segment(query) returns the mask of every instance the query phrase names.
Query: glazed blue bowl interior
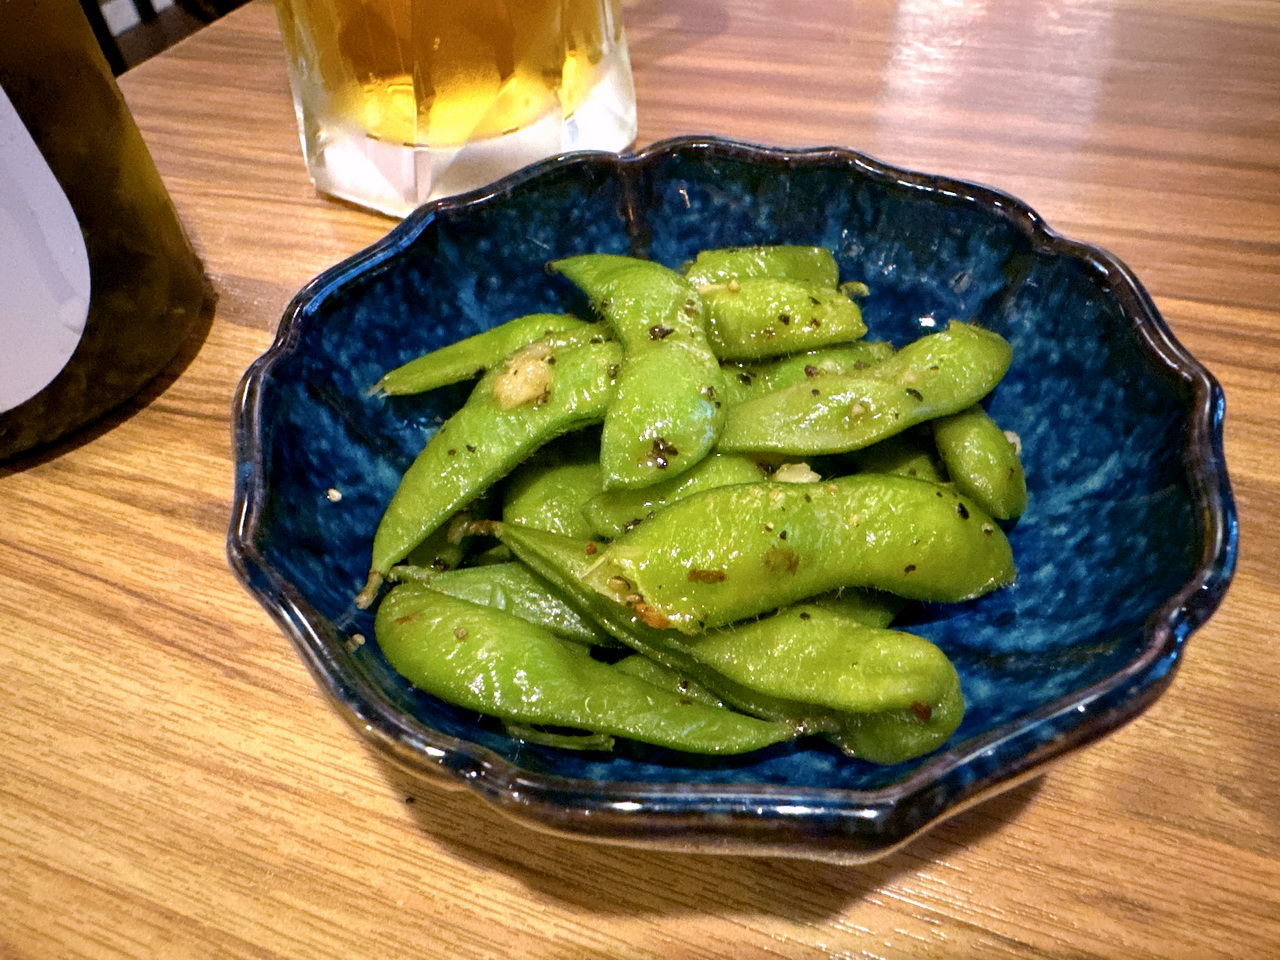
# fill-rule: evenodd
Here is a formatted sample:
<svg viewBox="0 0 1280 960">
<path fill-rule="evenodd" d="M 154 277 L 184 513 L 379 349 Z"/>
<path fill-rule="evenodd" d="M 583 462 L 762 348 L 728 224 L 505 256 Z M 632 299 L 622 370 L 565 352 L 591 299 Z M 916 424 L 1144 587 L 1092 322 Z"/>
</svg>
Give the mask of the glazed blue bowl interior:
<svg viewBox="0 0 1280 960">
<path fill-rule="evenodd" d="M 286 626 L 330 691 L 361 715 L 440 747 L 431 757 L 456 769 L 498 765 L 536 785 L 555 784 L 560 805 L 589 807 L 603 796 L 671 794 L 676 822 L 701 835 L 715 830 L 697 821 L 703 799 L 754 796 L 785 826 L 774 835 L 820 844 L 829 833 L 856 850 L 886 848 L 965 801 L 1023 776 L 1062 751 L 1095 738 L 1141 711 L 1167 684 L 1186 636 L 1213 610 L 1230 577 L 1234 555 L 1234 517 L 1221 456 L 1221 395 L 1212 379 L 1172 340 L 1147 296 L 1122 267 L 1100 251 L 1056 237 L 1023 205 L 991 190 L 887 168 L 846 150 L 784 151 L 689 138 L 658 145 L 638 156 L 583 155 L 551 161 L 480 194 L 424 208 L 395 229 L 384 242 L 319 277 L 294 301 L 274 348 L 246 376 L 240 426 L 239 514 L 230 537 L 233 560 L 251 588 Z M 417 398 L 374 399 L 366 393 L 383 372 L 425 352 L 525 313 L 584 309 L 570 285 L 543 269 L 550 259 L 594 251 L 636 254 L 675 267 L 707 247 L 775 243 L 817 244 L 835 251 L 843 280 L 863 280 L 872 290 L 863 307 L 871 338 L 903 344 L 960 317 L 994 329 L 1013 345 L 1014 364 L 987 404 L 996 422 L 1020 435 L 1030 497 L 1028 512 L 1008 530 L 1019 572 L 1016 585 L 968 604 L 914 609 L 910 629 L 937 642 L 957 664 L 969 709 L 946 750 L 890 768 L 848 758 L 815 737 L 741 758 L 711 761 L 626 743 L 613 754 L 565 751 L 517 742 L 472 714 L 418 693 L 386 666 L 373 639 L 372 616 L 351 604 L 368 570 L 371 534 L 400 477 L 433 429 L 463 401 L 469 384 Z M 798 798 L 823 814 L 794 825 L 777 809 Z"/>
</svg>

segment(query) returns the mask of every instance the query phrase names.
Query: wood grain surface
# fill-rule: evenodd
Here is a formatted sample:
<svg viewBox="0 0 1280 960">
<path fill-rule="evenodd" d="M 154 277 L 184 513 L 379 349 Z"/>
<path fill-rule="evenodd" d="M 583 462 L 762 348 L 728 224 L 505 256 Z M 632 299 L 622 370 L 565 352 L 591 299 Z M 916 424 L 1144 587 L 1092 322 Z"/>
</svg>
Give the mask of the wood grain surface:
<svg viewBox="0 0 1280 960">
<path fill-rule="evenodd" d="M 228 408 L 240 374 L 266 348 L 289 297 L 314 274 L 383 235 L 390 221 L 314 195 L 302 165 L 274 12 L 259 0 L 123 77 L 121 82 L 218 294 L 201 337 L 136 403 L 69 442 L 0 469 L 0 958 L 706 958 L 1258 958 L 1280 956 L 1280 548 L 1280 333 L 1280 3 L 1243 0 L 636 0 L 625 8 L 640 103 L 641 143 L 680 133 L 712 133 L 783 145 L 845 144 L 890 162 L 981 181 L 1024 198 L 1061 232 L 1105 246 L 1139 274 L 1180 339 L 1222 380 L 1228 400 L 1227 455 L 1241 516 L 1240 569 L 1220 612 L 1194 636 L 1171 690 L 1139 720 L 1033 782 L 950 820 L 894 855 L 865 867 L 648 853 L 543 837 L 506 821 L 469 795 L 403 779 L 370 752 L 324 701 L 287 641 L 230 575 L 223 547 L 232 489 Z"/>
</svg>

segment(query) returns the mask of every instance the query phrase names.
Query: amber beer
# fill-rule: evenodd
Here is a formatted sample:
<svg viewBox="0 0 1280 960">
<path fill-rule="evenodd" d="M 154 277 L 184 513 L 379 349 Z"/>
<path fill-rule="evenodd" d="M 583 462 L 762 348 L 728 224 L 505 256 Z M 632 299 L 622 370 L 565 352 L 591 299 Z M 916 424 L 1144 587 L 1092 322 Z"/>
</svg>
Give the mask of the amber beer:
<svg viewBox="0 0 1280 960">
<path fill-rule="evenodd" d="M 477 187 L 537 159 L 570 149 L 623 149 L 635 136 L 634 97 L 618 0 L 277 0 L 308 167 L 320 190 L 400 216 L 425 200 Z"/>
</svg>

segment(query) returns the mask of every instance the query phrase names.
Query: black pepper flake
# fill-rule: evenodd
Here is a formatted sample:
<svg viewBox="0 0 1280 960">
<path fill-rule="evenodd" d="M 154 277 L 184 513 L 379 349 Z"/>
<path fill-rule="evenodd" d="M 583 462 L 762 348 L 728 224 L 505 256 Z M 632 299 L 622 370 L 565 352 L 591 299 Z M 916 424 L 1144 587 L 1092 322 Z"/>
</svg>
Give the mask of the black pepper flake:
<svg viewBox="0 0 1280 960">
<path fill-rule="evenodd" d="M 643 522 L 643 518 L 634 518 L 626 522 L 623 527 L 624 532 L 628 532 Z"/>
<path fill-rule="evenodd" d="M 649 339 L 657 341 L 665 338 L 674 332 L 673 328 L 668 327 L 658 324 L 656 324 L 648 328 L 648 333 Z"/>
<path fill-rule="evenodd" d="M 653 442 L 648 459 L 660 469 L 665 469 L 669 464 L 669 460 L 679 455 L 678 449 L 663 437 L 656 437 Z"/>
<path fill-rule="evenodd" d="M 448 456 L 455 456 L 457 452 L 456 448 L 450 448 L 446 451 Z"/>
<path fill-rule="evenodd" d="M 688 679 L 682 679 L 678 681 L 677 686 L 678 690 L 683 693 L 688 692 L 690 685 Z"/>
<path fill-rule="evenodd" d="M 778 322 L 785 326 L 790 324 L 791 320 L 791 315 L 784 313 L 778 314 Z"/>
<path fill-rule="evenodd" d="M 913 564 L 909 564 L 904 567 L 904 573 L 909 574 L 913 572 L 918 568 Z"/>
<path fill-rule="evenodd" d="M 821 327 L 822 323 L 820 319 L 816 317 L 811 317 L 807 324 L 810 328 L 817 329 Z"/>
<path fill-rule="evenodd" d="M 812 295 L 809 295 L 809 299 L 812 305 L 817 306 L 821 304 L 820 300 Z"/>
<path fill-rule="evenodd" d="M 747 372 L 741 370 L 738 374 L 739 381 L 745 386 L 750 386 L 753 380 L 752 376 Z"/>
<path fill-rule="evenodd" d="M 811 614 L 807 612 L 801 612 L 799 615 L 799 619 L 803 620 L 807 620 L 811 619 Z"/>
<path fill-rule="evenodd" d="M 932 710 L 931 706 L 920 701 L 913 701 L 910 706 L 913 715 L 923 723 L 928 723 L 932 716 Z"/>
<path fill-rule="evenodd" d="M 411 804 L 415 803 L 415 798 L 412 796 L 408 796 L 404 798 L 404 803 Z"/>
<path fill-rule="evenodd" d="M 815 397 L 820 396 L 820 390 L 817 388 L 811 388 L 811 395 Z"/>
<path fill-rule="evenodd" d="M 906 394 L 917 401 L 923 401 L 924 399 L 922 393 L 913 387 L 908 387 L 904 389 Z"/>
<path fill-rule="evenodd" d="M 620 369 L 618 364 L 611 364 L 608 368 L 607 373 L 610 380 L 615 379 L 618 375 Z"/>
<path fill-rule="evenodd" d="M 471 444 L 465 444 L 465 448 L 468 452 L 475 453 L 477 448 Z"/>
<path fill-rule="evenodd" d="M 545 361 L 548 365 L 555 365 L 557 361 L 556 355 L 549 355 Z"/>
<path fill-rule="evenodd" d="M 943 497 L 943 492 L 939 490 L 935 492 L 936 497 L 941 498 Z"/>
<path fill-rule="evenodd" d="M 811 503 L 812 499 L 811 495 L 805 494 L 803 498 L 805 503 Z"/>
<path fill-rule="evenodd" d="M 703 386 L 700 391 L 705 398 L 709 400 L 715 400 L 717 395 L 715 388 L 713 385 L 708 384 Z"/>
<path fill-rule="evenodd" d="M 818 368 L 810 363 L 804 366 L 804 373 L 807 379 L 812 379 L 818 376 L 820 372 Z"/>
<path fill-rule="evenodd" d="M 788 531 L 784 530 L 778 534 L 779 539 L 784 541 L 788 539 Z"/>
<path fill-rule="evenodd" d="M 959 517 L 965 520 L 969 519 L 970 514 L 964 504 L 958 502 L 956 506 Z"/>
</svg>

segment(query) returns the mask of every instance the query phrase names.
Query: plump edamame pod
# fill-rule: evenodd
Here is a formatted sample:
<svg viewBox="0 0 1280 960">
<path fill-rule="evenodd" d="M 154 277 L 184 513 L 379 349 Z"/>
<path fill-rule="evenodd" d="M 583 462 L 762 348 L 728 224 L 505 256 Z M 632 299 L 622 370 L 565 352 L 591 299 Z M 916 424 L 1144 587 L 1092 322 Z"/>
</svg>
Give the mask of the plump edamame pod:
<svg viewBox="0 0 1280 960">
<path fill-rule="evenodd" d="M 1011 519 L 1021 516 L 1027 505 L 1026 480 L 1016 444 L 1008 437 L 981 407 L 975 405 L 960 413 L 934 421 L 933 429 L 938 451 L 956 488 L 974 500 L 996 519 Z"/>
<path fill-rule="evenodd" d="M 405 473 L 378 526 L 373 543 L 370 578 L 356 603 L 367 607 L 388 571 L 446 520 L 540 446 L 561 434 L 600 420 L 613 393 L 613 380 L 622 351 L 614 342 L 591 343 L 590 339 L 558 349 L 543 341 L 530 345 L 484 376 L 462 408 L 440 427 Z"/>
<path fill-rule="evenodd" d="M 394 587 L 381 602 L 376 619 L 376 639 L 391 666 L 415 686 L 450 703 L 514 723 L 555 725 L 624 737 L 681 751 L 725 755 L 749 752 L 795 737 L 793 725 L 753 718 L 666 691 L 595 660 L 580 646 L 562 643 L 547 631 L 508 614 L 444 595 L 418 583 Z"/>
<path fill-rule="evenodd" d="M 726 385 L 725 403 L 729 406 L 800 383 L 834 374 L 847 375 L 860 373 L 888 358 L 894 351 L 890 343 L 878 341 L 857 341 L 853 343 L 803 352 L 761 363 L 723 363 Z"/>
<path fill-rule="evenodd" d="M 546 629 L 561 639 L 589 646 L 617 646 L 618 642 L 569 602 L 544 579 L 516 560 L 405 578 L 428 584 L 437 591 L 484 606 L 503 611 Z"/>
<path fill-rule="evenodd" d="M 900 349 L 896 354 L 857 376 L 831 376 L 815 382 L 798 384 L 732 407 L 718 445 L 721 452 L 776 452 L 797 455 L 846 452 L 863 448 L 926 420 L 959 412 L 981 399 L 997 384 L 1009 366 L 1012 354 L 1008 343 L 996 333 L 969 324 L 953 321 L 946 331 L 928 335 Z"/>
<path fill-rule="evenodd" d="M 724 636 L 729 647 L 741 623 L 693 637 L 649 626 L 631 608 L 602 597 L 584 585 L 592 558 L 582 543 L 545 532 L 510 526 L 500 533 L 518 555 L 568 594 L 573 594 L 621 642 L 639 652 L 623 662 L 651 660 L 677 675 L 692 679 L 719 698 L 741 710 L 763 718 L 788 722 L 804 733 L 826 735 L 847 752 L 878 762 L 896 762 L 931 750 L 950 735 L 963 715 L 964 703 L 959 694 L 958 680 L 948 662 L 949 677 L 942 684 L 941 699 L 913 700 L 907 708 L 875 714 L 854 714 L 772 695 L 733 680 L 698 660 L 693 649 L 707 637 Z M 841 595 L 818 598 L 809 606 L 833 612 L 844 621 L 875 627 L 885 624 L 895 605 L 890 597 L 883 605 L 875 594 L 845 590 Z M 763 662 L 754 670 L 744 661 L 738 665 L 738 675 L 764 674 L 768 667 Z M 767 643 L 756 643 L 755 652 L 767 662 L 773 655 Z M 815 663 L 810 665 L 815 675 L 824 672 Z"/>
<path fill-rule="evenodd" d="M 714 249 L 700 252 L 685 270 L 686 277 L 692 283 L 699 286 L 720 283 L 733 279 L 764 277 L 784 278 L 831 288 L 836 287 L 838 282 L 838 267 L 831 252 L 823 247 L 794 245 L 762 245 Z"/>
<path fill-rule="evenodd" d="M 792 722 L 804 733 L 817 733 L 840 729 L 838 718 L 802 705 L 779 700 L 738 685 L 693 658 L 687 647 L 687 638 L 676 631 L 653 628 L 643 621 L 645 611 L 600 594 L 587 584 L 588 575 L 596 562 L 599 545 L 516 525 L 499 526 L 497 533 L 518 558 L 579 606 L 619 642 L 647 658 L 694 680 L 731 705 L 759 717 Z"/>
<path fill-rule="evenodd" d="M 883 629 L 889 626 L 907 603 L 901 598 L 885 592 L 856 588 L 842 588 L 834 592 L 813 598 L 806 603 L 863 626 Z"/>
<path fill-rule="evenodd" d="M 756 360 L 857 340 L 867 333 L 860 309 L 848 296 L 838 290 L 782 279 L 764 277 L 743 279 L 701 288 L 707 312 L 707 339 L 716 355 L 723 360 Z"/>
<path fill-rule="evenodd" d="M 743 455 L 712 454 L 684 474 L 640 489 L 619 489 L 604 491 L 591 497 L 582 509 L 587 525 L 595 536 L 613 539 L 647 519 L 664 506 L 698 491 L 731 484 L 758 481 L 767 478 L 764 468 L 754 460 Z M 552 531 L 583 537 L 591 534 L 575 534 L 566 529 Z M 503 516 L 509 522 L 515 518 Z"/>
<path fill-rule="evenodd" d="M 602 490 L 602 474 L 598 459 L 593 456 L 589 458 L 557 459 L 545 462 L 535 459 L 522 464 L 509 480 L 502 510 L 503 520 L 580 538 L 588 538 L 594 532 L 583 513 L 585 505 Z"/>
<path fill-rule="evenodd" d="M 553 337 L 557 333 L 578 330 L 586 326 L 585 321 L 566 315 L 540 313 L 523 316 L 421 356 L 385 374 L 374 386 L 372 393 L 387 395 L 402 395 L 419 393 L 481 375 L 488 369 L 500 363 L 513 353 L 533 342 Z"/>
<path fill-rule="evenodd" d="M 919 702 L 902 709 L 873 713 L 845 715 L 846 721 L 842 729 L 828 737 L 847 754 L 879 764 L 895 764 L 929 753 L 939 748 L 952 736 L 963 718 L 965 705 L 958 674 L 948 661 L 949 673 L 945 690 L 938 702 L 930 704 Z"/>
<path fill-rule="evenodd" d="M 853 457 L 853 463 L 859 472 L 880 473 L 910 477 L 937 483 L 946 482 L 947 478 L 927 427 L 921 427 L 926 431 L 925 435 L 911 431 L 895 435 L 856 452 Z"/>
<path fill-rule="evenodd" d="M 917 703 L 925 707 L 940 703 L 954 672 L 946 655 L 931 642 L 906 632 L 863 625 L 820 604 L 796 604 L 765 618 L 707 632 L 688 641 L 691 656 L 738 683 L 777 698 L 793 700 L 843 712 L 865 713 L 908 708 Z"/>
<path fill-rule="evenodd" d="M 549 266 L 579 287 L 616 332 L 625 349 L 615 394 L 606 415 L 600 453 L 605 489 L 646 486 L 690 469 L 710 451 L 723 426 L 723 375 L 706 339 L 704 307 L 696 291 L 683 277 L 658 263 L 614 255 L 590 254 L 552 262 Z"/>
<path fill-rule="evenodd" d="M 843 586 L 871 587 L 911 599 L 949 603 L 970 599 L 1013 581 L 1014 569 L 1010 547 L 1002 531 L 975 503 L 942 486 L 907 478 L 866 473 L 825 482 L 743 484 L 704 491 L 672 504 L 603 549 L 587 579 L 592 588 L 644 611 L 647 622 L 689 633 L 752 616 Z"/>
<path fill-rule="evenodd" d="M 681 672 L 665 666 L 638 653 L 630 655 L 615 663 L 614 667 L 619 671 L 641 679 L 669 692 L 700 702 L 723 706 L 723 701 L 696 681 Z"/>
</svg>

